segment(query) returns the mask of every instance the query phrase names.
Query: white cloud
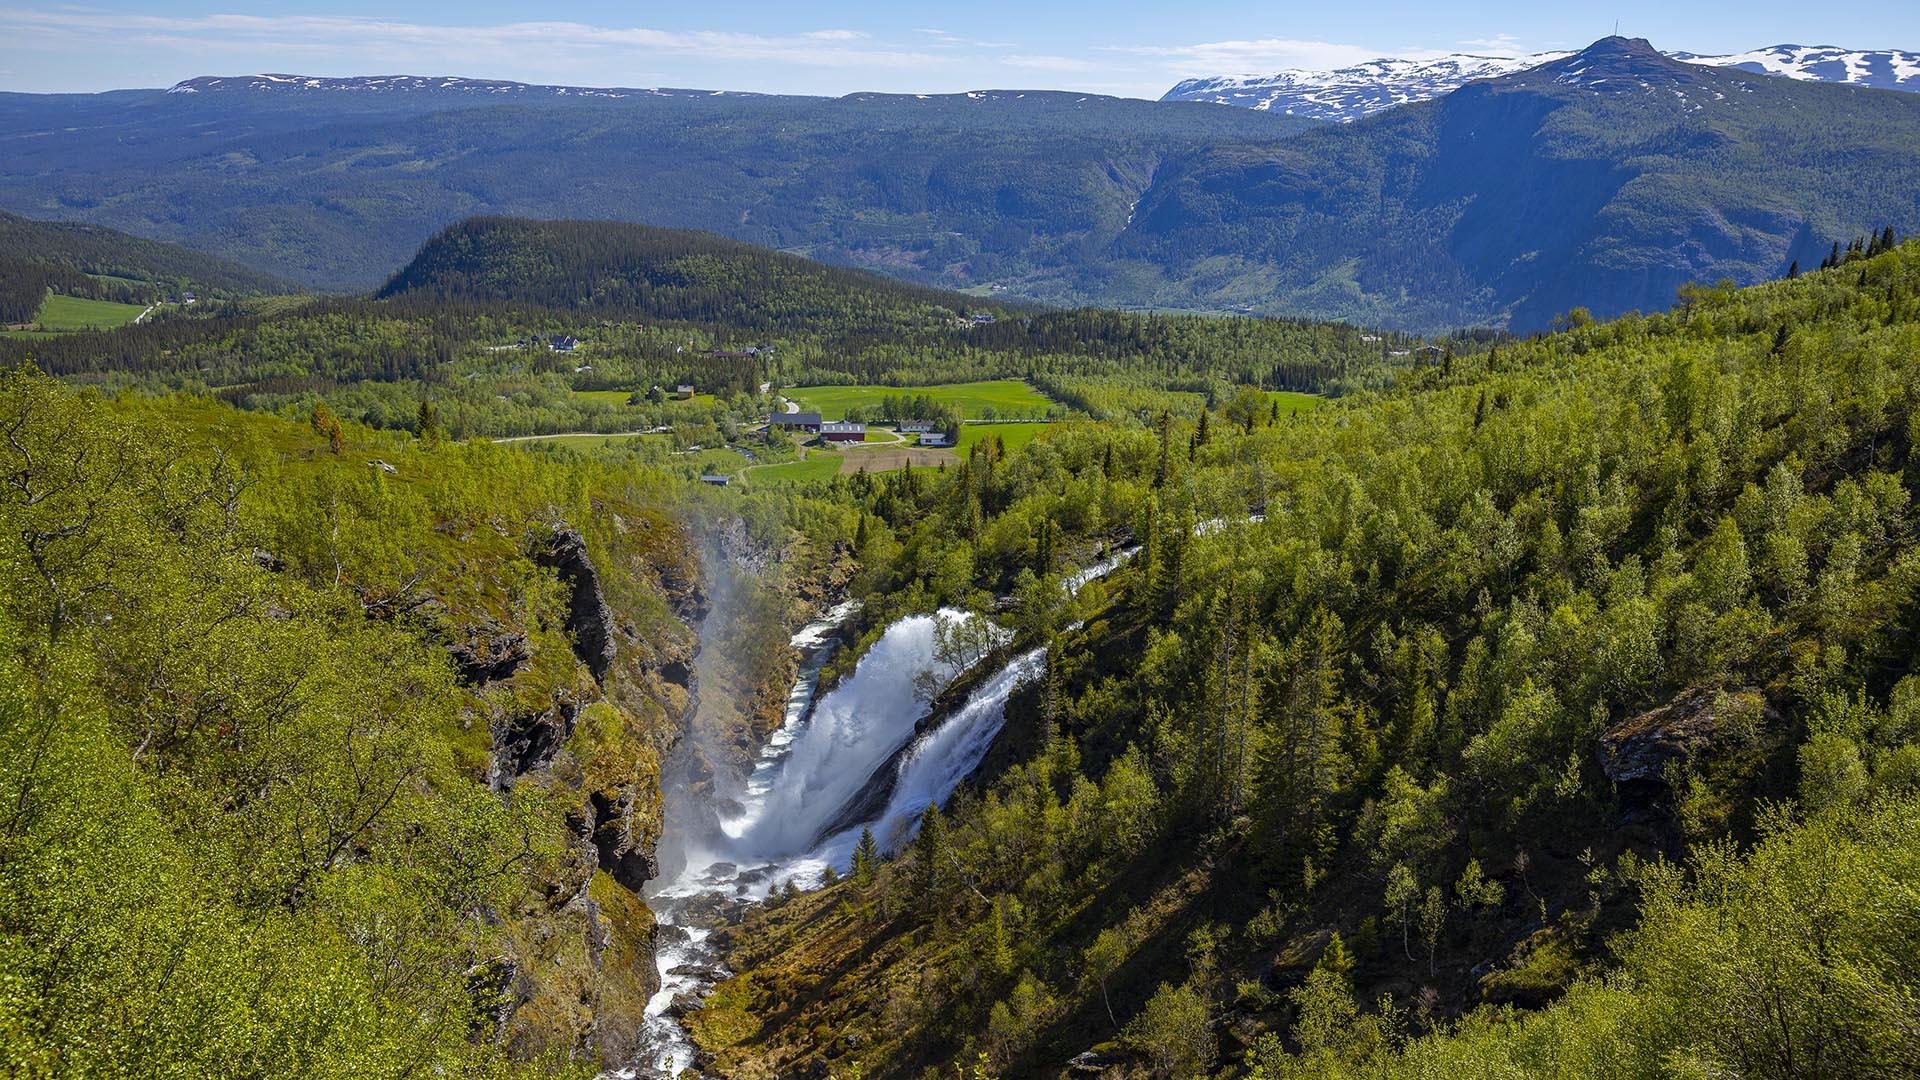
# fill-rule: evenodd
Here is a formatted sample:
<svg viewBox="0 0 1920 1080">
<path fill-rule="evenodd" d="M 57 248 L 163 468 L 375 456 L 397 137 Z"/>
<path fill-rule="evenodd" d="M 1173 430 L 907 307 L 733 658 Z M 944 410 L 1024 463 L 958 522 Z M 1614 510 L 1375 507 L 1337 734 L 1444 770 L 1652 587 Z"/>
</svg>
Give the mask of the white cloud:
<svg viewBox="0 0 1920 1080">
<path fill-rule="evenodd" d="M 1154 59 L 1167 71 L 1183 76 L 1252 73 L 1264 74 L 1286 69 L 1307 69 L 1318 70 L 1348 66 L 1387 55 L 1411 55 L 1406 51 L 1399 52 L 1333 42 L 1271 38 L 1252 40 L 1231 40 L 1167 46 L 1108 46 L 1106 51 Z"/>
<path fill-rule="evenodd" d="M 439 65 L 471 70 L 478 64 L 504 62 L 575 63 L 592 60 L 608 67 L 637 56 L 673 57 L 717 61 L 777 62 L 831 68 L 910 69 L 943 62 L 941 56 L 871 41 L 859 30 L 823 29 L 785 36 L 716 31 L 667 31 L 641 27 L 610 27 L 563 21 L 538 21 L 478 26 L 442 25 L 361 16 L 212 14 L 188 16 L 149 15 L 89 10 L 0 9 L 0 35 L 44 47 L 64 44 L 78 48 L 91 41 L 141 44 L 196 56 L 247 56 L 332 57 L 366 74 L 368 62 Z"/>
<path fill-rule="evenodd" d="M 1516 36 L 1506 33 L 1499 33 L 1487 38 L 1461 40 L 1456 44 L 1483 54 L 1502 56 L 1519 56 L 1538 51 L 1525 48 Z"/>
<path fill-rule="evenodd" d="M 1072 72 L 1101 71 L 1105 69 L 1093 62 L 1085 59 L 1053 55 L 1010 54 L 1000 58 L 1001 63 L 1010 67 L 1033 70 Z"/>
</svg>

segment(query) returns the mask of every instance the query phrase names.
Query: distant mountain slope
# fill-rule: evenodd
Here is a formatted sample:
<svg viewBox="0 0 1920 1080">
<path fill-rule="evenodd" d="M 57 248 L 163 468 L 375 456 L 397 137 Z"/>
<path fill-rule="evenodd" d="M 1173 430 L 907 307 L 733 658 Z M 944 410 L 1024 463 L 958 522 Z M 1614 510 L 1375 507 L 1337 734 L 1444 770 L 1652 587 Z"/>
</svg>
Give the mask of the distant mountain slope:
<svg viewBox="0 0 1920 1080">
<path fill-rule="evenodd" d="M 189 244 L 326 289 L 372 289 L 436 229 L 475 214 L 622 219 L 705 230 L 928 282 L 963 284 L 1020 278 L 1039 269 L 1079 265 L 1123 230 L 1130 208 L 1166 161 L 1213 147 L 1270 143 L 1311 126 L 1309 121 L 1191 103 L 1159 103 L 1059 92 L 992 91 L 930 96 L 861 94 L 839 99 L 711 94 L 594 98 L 522 88 L 499 97 L 480 86 L 423 90 L 406 81 L 338 80 L 303 89 L 249 78 L 192 82 L 196 92 L 56 96 L 0 95 L 0 208 L 85 219 Z M 1068 277 L 1067 288 L 1086 290 L 1094 283 Z"/>
<path fill-rule="evenodd" d="M 1832 242 L 1889 223 L 1904 232 L 1920 226 L 1920 96 L 1772 78 L 1674 62 L 1641 40 L 1611 38 L 1560 61 L 1258 150 L 1224 150 L 1191 158 L 1160 175 L 1114 254 L 1161 277 L 1164 302 L 1251 302 L 1263 310 L 1429 326 L 1491 321 L 1531 330 L 1577 304 L 1605 313 L 1666 307 L 1680 283 L 1729 277 L 1744 283 L 1783 274 L 1794 260 L 1812 267 Z"/>
<path fill-rule="evenodd" d="M 49 289 L 73 296 L 141 302 L 159 298 L 163 294 L 191 289 L 213 294 L 237 295 L 288 292 L 293 288 L 286 282 L 243 266 L 171 244 L 141 238 L 100 226 L 69 222 L 39 221 L 0 211 L 0 324 L 29 322 Z"/>
<path fill-rule="evenodd" d="M 1473 81 L 1514 73 L 1567 57 L 1568 52 L 1544 52 L 1514 57 L 1456 54 L 1424 59 L 1384 58 L 1330 71 L 1289 70 L 1270 75 L 1238 75 L 1188 79 L 1173 87 L 1161 100 L 1188 100 L 1233 105 L 1320 120 L 1349 122 L 1396 105 L 1443 96 Z M 1778 45 L 1745 53 L 1715 56 L 1680 52 L 1669 54 L 1672 58 L 1699 65 L 1728 67 L 1808 81 L 1833 82 L 1883 89 L 1920 91 L 1920 53 L 1892 50 L 1864 51 L 1825 46 Z"/>
<path fill-rule="evenodd" d="M 1568 55 L 1562 52 L 1512 57 L 1455 54 L 1424 60 L 1382 58 L 1343 68 L 1326 71 L 1292 69 L 1269 75 L 1234 75 L 1187 79 L 1176 85 L 1161 98 L 1165 101 L 1190 100 L 1245 107 L 1322 120 L 1348 122 L 1393 106 L 1442 96 L 1472 81 L 1514 73 Z"/>
</svg>

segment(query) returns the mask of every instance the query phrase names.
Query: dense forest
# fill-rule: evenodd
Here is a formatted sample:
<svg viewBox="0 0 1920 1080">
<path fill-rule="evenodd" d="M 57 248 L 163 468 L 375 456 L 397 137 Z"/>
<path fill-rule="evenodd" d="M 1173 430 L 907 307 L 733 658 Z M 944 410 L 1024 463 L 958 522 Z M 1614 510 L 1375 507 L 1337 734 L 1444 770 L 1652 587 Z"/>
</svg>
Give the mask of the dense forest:
<svg viewBox="0 0 1920 1080">
<path fill-rule="evenodd" d="M 738 971 L 690 1021 L 719 1075 L 1055 1075 L 1072 1058 L 1090 1074 L 1188 1076 L 1895 1076 L 1920 1068 L 1915 888 L 1920 886 L 1920 550 L 1913 496 L 1920 487 L 1920 245 L 1909 244 L 1771 285 L 1685 289 L 1678 307 L 1464 355 L 1288 422 L 1208 414 L 1138 426 L 1068 426 L 1005 456 L 989 442 L 939 477 L 841 478 L 861 517 L 863 627 L 941 603 L 999 612 L 1026 644 L 1049 643 L 1046 674 L 1022 691 L 977 783 L 905 837 L 864 841 L 849 877 L 758 909 L 730 938 Z M 1109 580 L 1067 596 L 1062 573 L 1128 542 L 1139 552 Z"/>
</svg>

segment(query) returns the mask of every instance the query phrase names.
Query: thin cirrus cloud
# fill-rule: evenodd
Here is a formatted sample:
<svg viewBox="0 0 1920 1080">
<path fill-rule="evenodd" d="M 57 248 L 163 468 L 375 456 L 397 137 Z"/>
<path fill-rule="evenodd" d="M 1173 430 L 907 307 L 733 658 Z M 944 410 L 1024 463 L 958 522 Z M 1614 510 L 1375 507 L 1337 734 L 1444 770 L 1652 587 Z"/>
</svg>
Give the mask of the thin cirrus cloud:
<svg viewBox="0 0 1920 1080">
<path fill-rule="evenodd" d="M 943 59 L 924 50 L 887 45 L 858 30 L 829 28 L 781 36 L 727 31 L 670 31 L 641 27 L 607 27 L 567 21 L 536 21 L 486 25 L 431 24 L 362 16 L 209 14 L 174 16 L 68 9 L 0 9 L 0 35 L 46 48 L 79 48 L 98 41 L 140 45 L 186 56 L 330 56 L 364 66 L 368 59 L 473 63 L 501 58 L 525 62 L 530 55 L 576 62 L 597 58 L 608 63 L 634 56 L 731 61 L 773 62 L 824 68 L 905 69 L 941 64 Z"/>
<path fill-rule="evenodd" d="M 830 27 L 776 34 L 726 30 L 669 30 L 548 20 L 466 25 L 385 17 L 318 14 L 150 14 L 64 6 L 0 9 L 0 39 L 24 46 L 11 52 L 4 87 L 31 90 L 94 90 L 133 85 L 160 85 L 193 75 L 278 70 L 320 75 L 415 73 L 455 74 L 579 85 L 680 85 L 724 89 L 837 94 L 854 90 L 943 91 L 1014 86 L 1157 97 L 1175 80 L 1189 76 L 1346 66 L 1388 54 L 1384 50 L 1335 42 L 1273 38 L 1145 45 L 1118 44 L 1049 49 L 929 27 L 898 32 L 892 40 L 858 28 Z M 1512 52 L 1518 44 L 1506 34 L 1473 45 Z M 1435 50 L 1401 50 L 1398 55 L 1436 55 Z"/>
<path fill-rule="evenodd" d="M 1180 77 L 1231 74 L 1262 74 L 1291 69 L 1326 70 L 1362 63 L 1385 56 L 1421 58 L 1439 55 L 1436 50 L 1417 48 L 1389 50 L 1325 41 L 1272 38 L 1264 39 L 1212 41 L 1185 45 L 1109 46 L 1104 51 L 1149 60 L 1166 72 Z"/>
</svg>

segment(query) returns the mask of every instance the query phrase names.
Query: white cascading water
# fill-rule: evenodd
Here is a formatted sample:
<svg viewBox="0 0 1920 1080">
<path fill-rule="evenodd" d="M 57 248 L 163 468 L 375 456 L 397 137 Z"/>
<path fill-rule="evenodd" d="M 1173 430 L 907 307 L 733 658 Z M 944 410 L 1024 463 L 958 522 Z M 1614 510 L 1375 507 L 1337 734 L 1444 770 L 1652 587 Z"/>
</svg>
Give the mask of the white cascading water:
<svg viewBox="0 0 1920 1080">
<path fill-rule="evenodd" d="M 931 708 L 922 695 L 921 673 L 932 671 L 935 685 L 944 686 L 960 673 L 936 658 L 938 619 L 964 622 L 976 617 L 950 609 L 939 614 L 910 616 L 892 623 L 846 679 L 818 702 L 763 796 L 748 801 L 746 814 L 725 824 L 727 855 L 735 861 L 783 863 L 803 853 L 811 855 L 822 831 L 854 800 L 895 753 L 915 736 L 916 726 Z M 775 878 L 791 876 L 795 868 L 784 868 Z"/>
<path fill-rule="evenodd" d="M 891 624 L 845 680 L 816 702 L 814 691 L 840 625 L 855 608 L 846 603 L 792 638 L 804 658 L 781 727 L 771 736 L 744 785 L 737 814 L 721 819 L 711 836 L 684 839 L 685 865 L 671 880 L 656 880 L 647 892 L 662 929 L 657 953 L 662 985 L 646 1009 L 650 1061 L 615 1075 L 677 1077 L 691 1065 L 695 1049 L 669 1010 L 677 997 L 702 995 L 723 972 L 695 915 L 759 900 L 788 880 L 813 886 L 829 865 L 844 872 L 863 826 L 892 851 L 910 839 L 926 806 L 943 802 L 977 769 L 1002 729 L 1012 693 L 1045 671 L 1045 648 L 1019 654 L 974 690 L 963 705 L 935 729 L 917 737 L 917 725 L 930 713 L 925 691 L 945 687 L 964 672 L 937 659 L 937 619 L 966 620 L 978 617 L 955 611 L 905 617 Z M 897 770 L 886 805 L 875 817 L 821 839 L 821 832 L 841 818 L 889 763 Z M 1138 549 L 1125 548 L 1063 580 L 1068 595 L 1123 565 Z M 1194 529 L 1203 536 L 1227 523 L 1215 519 Z"/>
</svg>

